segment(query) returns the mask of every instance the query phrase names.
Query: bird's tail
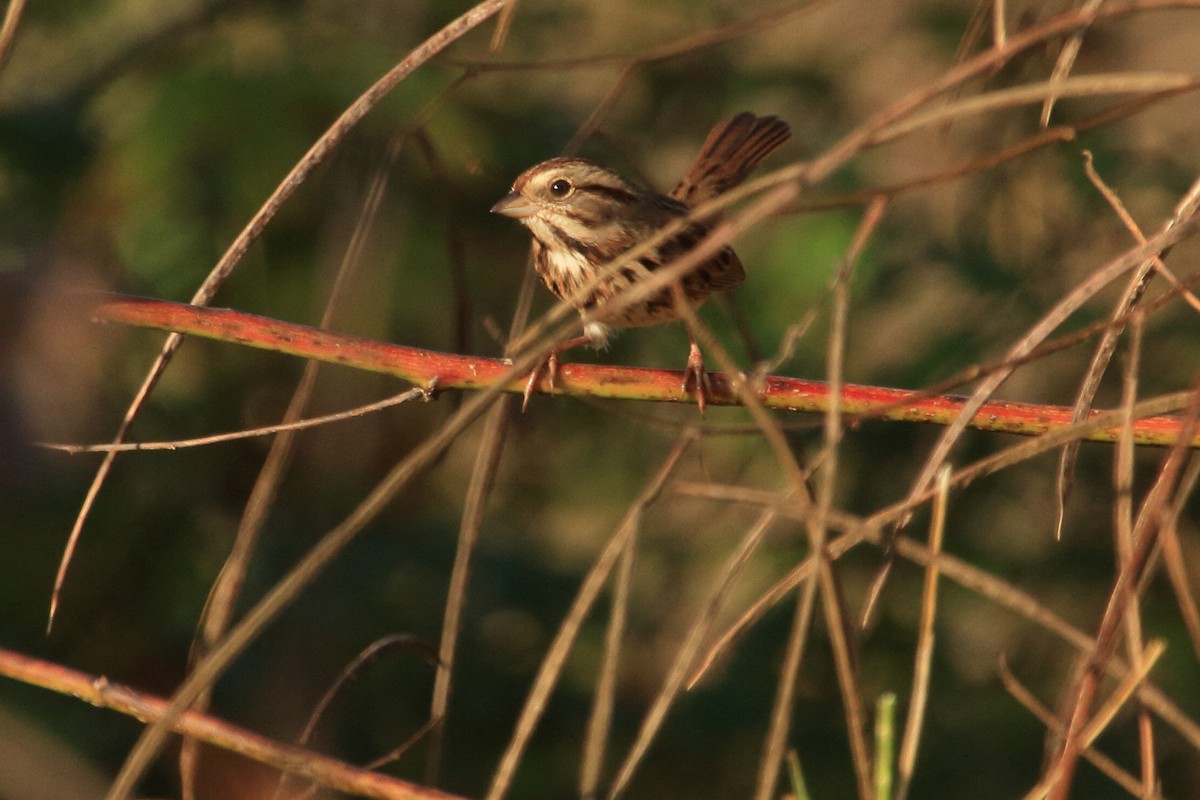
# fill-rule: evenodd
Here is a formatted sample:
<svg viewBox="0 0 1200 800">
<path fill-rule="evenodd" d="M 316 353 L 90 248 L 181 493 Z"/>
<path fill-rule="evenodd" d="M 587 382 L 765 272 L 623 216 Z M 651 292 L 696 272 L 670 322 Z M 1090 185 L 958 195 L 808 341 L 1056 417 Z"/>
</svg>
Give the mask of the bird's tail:
<svg viewBox="0 0 1200 800">
<path fill-rule="evenodd" d="M 773 116 L 760 117 L 748 112 L 742 112 L 717 124 L 710 132 L 698 156 L 671 194 L 676 199 L 693 208 L 743 182 L 758 165 L 792 136 L 788 124 Z"/>
</svg>

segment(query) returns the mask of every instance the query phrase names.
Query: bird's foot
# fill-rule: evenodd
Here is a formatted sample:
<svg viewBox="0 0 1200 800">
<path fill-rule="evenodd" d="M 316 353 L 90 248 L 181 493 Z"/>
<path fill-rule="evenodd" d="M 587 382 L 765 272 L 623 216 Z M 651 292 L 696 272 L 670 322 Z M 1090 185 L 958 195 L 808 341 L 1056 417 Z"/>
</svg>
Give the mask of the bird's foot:
<svg viewBox="0 0 1200 800">
<path fill-rule="evenodd" d="M 568 341 L 556 347 L 543 359 L 536 364 L 530 374 L 523 393 L 522 413 L 524 413 L 529 403 L 531 396 L 537 388 L 542 375 L 546 374 L 548 393 L 554 393 L 559 369 L 559 354 L 565 351 L 584 344 L 589 344 L 593 341 L 588 336 L 583 336 Z"/>
<path fill-rule="evenodd" d="M 522 413 L 526 411 L 532 394 L 535 390 L 542 375 L 545 374 L 549 393 L 554 392 L 559 366 L 559 349 L 555 349 L 544 359 L 538 362 L 531 371 L 523 392 Z"/>
</svg>

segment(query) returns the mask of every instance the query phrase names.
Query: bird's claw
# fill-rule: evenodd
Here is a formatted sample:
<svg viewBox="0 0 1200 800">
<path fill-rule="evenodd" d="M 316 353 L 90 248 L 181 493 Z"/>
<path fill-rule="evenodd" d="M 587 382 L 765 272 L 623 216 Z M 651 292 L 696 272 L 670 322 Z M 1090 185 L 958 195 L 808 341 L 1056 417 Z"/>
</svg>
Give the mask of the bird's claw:
<svg viewBox="0 0 1200 800">
<path fill-rule="evenodd" d="M 545 371 L 549 392 L 554 393 L 559 366 L 558 352 L 556 350 L 535 365 L 530 374 L 524 389 L 521 410 L 525 413 L 531 397 L 536 388 L 542 373 Z"/>
<path fill-rule="evenodd" d="M 698 407 L 702 416 L 705 412 L 707 399 L 711 396 L 712 387 L 709 376 L 705 369 L 703 357 L 698 346 L 693 342 L 690 349 L 683 380 L 682 389 L 685 394 L 695 394 Z"/>
</svg>

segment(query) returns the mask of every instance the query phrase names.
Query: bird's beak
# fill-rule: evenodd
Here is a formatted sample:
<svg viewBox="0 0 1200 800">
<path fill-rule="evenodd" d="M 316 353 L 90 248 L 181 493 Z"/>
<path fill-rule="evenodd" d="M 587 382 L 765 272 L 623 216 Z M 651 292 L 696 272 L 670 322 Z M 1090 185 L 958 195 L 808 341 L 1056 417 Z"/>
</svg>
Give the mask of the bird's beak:
<svg viewBox="0 0 1200 800">
<path fill-rule="evenodd" d="M 511 192 L 490 208 L 490 212 L 520 220 L 533 216 L 538 210 L 536 204 L 518 192 Z"/>
</svg>

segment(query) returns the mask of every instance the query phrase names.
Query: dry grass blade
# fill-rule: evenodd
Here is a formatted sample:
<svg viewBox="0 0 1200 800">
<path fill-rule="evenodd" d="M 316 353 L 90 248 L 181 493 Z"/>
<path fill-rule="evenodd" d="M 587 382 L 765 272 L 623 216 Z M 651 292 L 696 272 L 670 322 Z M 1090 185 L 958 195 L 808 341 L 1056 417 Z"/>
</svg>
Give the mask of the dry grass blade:
<svg viewBox="0 0 1200 800">
<path fill-rule="evenodd" d="M 873 796 L 874 800 L 891 800 L 894 796 L 895 722 L 896 694 L 886 691 L 877 698 L 875 709 L 874 741 L 875 745 Z"/>
<path fill-rule="evenodd" d="M 1061 722 L 1021 683 L 1002 659 L 999 668 L 999 676 L 1005 688 L 1019 704 L 1036 717 L 1052 734 L 1061 737 L 1063 730 Z M 1082 752 L 1085 759 L 1130 794 L 1135 797 L 1139 797 L 1142 788 L 1137 779 L 1104 754 L 1092 748 L 1088 748 Z"/>
<path fill-rule="evenodd" d="M 1161 263 L 1166 254 L 1165 250 L 1161 255 L 1156 254 L 1135 271 L 1115 307 L 1110 319 L 1110 325 L 1104 332 L 1078 390 L 1074 406 L 1073 422 L 1078 422 L 1087 416 L 1124 328 L 1124 322 L 1138 305 L 1147 287 L 1152 268 Z M 1055 538 L 1061 538 L 1067 503 L 1078 453 L 1078 444 L 1065 447 L 1060 457 L 1056 479 L 1056 491 L 1058 510 Z M 1145 244 L 1144 236 L 1118 197 L 1096 172 L 1091 152 L 1084 151 L 1085 170 L 1092 183 L 1107 201 L 1139 244 Z"/>
<path fill-rule="evenodd" d="M 384 637 L 365 648 L 345 667 L 322 697 L 314 709 L 298 739 L 298 744 L 308 744 L 320 720 L 337 694 L 367 666 L 378 660 L 386 652 L 392 650 L 410 651 L 423 657 L 430 665 L 437 666 L 438 660 L 436 651 L 424 641 L 406 633 Z"/>
<path fill-rule="evenodd" d="M 972 9 L 970 17 L 966 23 L 957 44 L 952 63 L 957 66 L 962 64 L 979 45 L 990 27 L 992 34 L 992 45 L 994 49 L 1003 48 L 1007 38 L 1007 28 L 1003 3 L 995 0 L 978 0 Z"/>
<path fill-rule="evenodd" d="M 972 8 L 970 16 L 964 26 L 962 34 L 959 38 L 953 60 L 954 65 L 961 64 L 982 40 L 985 33 L 988 29 L 991 18 L 997 10 L 993 0 L 978 0 Z M 993 24 L 993 37 L 997 34 Z"/>
<path fill-rule="evenodd" d="M 1062 83 L 1073 67 L 1087 29 L 1082 28 L 1071 35 L 1065 42 L 1060 52 L 1051 75 L 1050 84 L 1057 84 Z M 1040 118 L 1040 126 L 1044 128 L 1048 127 L 1054 105 L 1060 95 L 1054 93 L 1047 97 L 1044 102 Z M 1092 14 L 1103 4 L 1104 0 L 1087 0 L 1080 9 L 1086 13 Z"/>
<path fill-rule="evenodd" d="M 872 800 L 872 760 L 866 736 L 866 715 L 859 689 L 858 666 L 855 656 L 857 645 L 851 638 L 856 630 L 840 601 L 841 594 L 833 569 L 833 563 L 823 551 L 816 562 L 817 578 L 821 583 L 823 609 L 830 638 L 842 701 L 855 776 L 861 800 Z"/>
<path fill-rule="evenodd" d="M 629 611 L 630 592 L 637 540 L 635 531 L 624 552 L 615 583 L 609 623 L 606 632 L 603 656 L 600 665 L 592 711 L 586 731 L 580 775 L 580 798 L 598 797 L 601 772 L 617 694 L 617 674 L 621 663 L 622 643 Z"/>
<path fill-rule="evenodd" d="M 347 108 L 292 169 L 236 238 L 193 295 L 191 305 L 204 305 L 209 302 L 284 203 L 362 118 L 411 73 L 499 10 L 506 0 L 483 0 L 422 43 Z M 110 451 L 99 467 L 87 491 L 68 538 L 54 583 L 48 616 L 48 628 L 52 626 L 66 572 L 84 525 L 97 496 L 112 467 L 116 454 Z M 167 338 L 125 413 L 113 440 L 114 445 L 124 441 L 134 420 L 182 342 L 182 335 L 172 334 Z"/>
<path fill-rule="evenodd" d="M 1155 639 L 1141 656 L 1139 669 L 1130 669 L 1114 692 L 1082 730 L 1077 745 L 1081 751 L 1088 749 L 1111 722 L 1116 714 L 1146 679 L 1151 668 L 1165 649 L 1164 642 Z M 1062 788 L 1068 782 L 1073 764 L 1060 760 L 1049 773 L 1025 796 L 1025 800 L 1040 800 L 1048 796 L 1061 796 Z M 1147 796 L 1143 785 L 1136 794 L 1140 797 Z M 1069 728 L 1066 735 L 1070 736 Z"/>
<path fill-rule="evenodd" d="M 492 52 L 497 52 L 502 49 L 511 28 L 512 21 L 515 16 L 519 0 L 507 0 L 498 18 L 489 47 Z"/>
<path fill-rule="evenodd" d="M 1138 661 L 1130 670 L 1106 702 L 1101 706 L 1083 731 L 1081 737 L 1084 747 L 1091 746 L 1148 676 L 1154 665 L 1165 650 L 1165 643 L 1158 638 L 1150 642 L 1142 653 L 1138 654 Z"/>
<path fill-rule="evenodd" d="M 5 15 L 3 22 L 0 26 L 0 74 L 11 53 L 12 46 L 25 4 L 25 0 L 10 0 Z"/>
<path fill-rule="evenodd" d="M 1171 584 L 1196 657 L 1200 661 L 1200 612 L 1194 592 L 1196 584 L 1189 575 L 1181 544 L 1177 525 L 1187 500 L 1193 493 L 1200 477 L 1200 458 L 1193 457 L 1181 482 L 1180 489 L 1169 520 L 1164 526 L 1160 536 L 1164 561 Z"/>
<path fill-rule="evenodd" d="M 817 307 L 810 307 L 798 321 L 788 326 L 781 338 L 774 356 L 768 360 L 762 361 L 756 364 L 752 378 L 757 382 L 762 382 L 770 374 L 776 371 L 793 357 L 798 341 L 806 335 L 817 318 Z"/>
<path fill-rule="evenodd" d="M 792 627 L 787 641 L 783 663 L 781 667 L 765 745 L 761 759 L 755 794 L 756 800 L 766 800 L 774 795 L 782 752 L 786 746 L 791 716 L 793 712 L 796 684 L 811 626 L 817 583 L 809 574 L 808 579 L 797 595 Z M 706 658 L 704 663 L 690 681 L 693 685 L 710 662 L 711 658 Z"/>
<path fill-rule="evenodd" d="M 1114 484 L 1116 499 L 1114 506 L 1114 526 L 1118 563 L 1125 564 L 1132 556 L 1134 541 L 1133 497 L 1134 449 L 1132 437 L 1132 407 L 1136 401 L 1143 339 L 1143 317 L 1139 314 L 1134 316 L 1130 326 L 1129 351 L 1125 371 L 1122 407 L 1127 410 L 1123 426 L 1123 433 L 1118 443 L 1114 469 Z M 1138 711 L 1140 750 L 1142 758 L 1143 796 L 1151 796 L 1157 783 L 1154 740 L 1149 711 L 1142 706 Z M 1125 641 L 1128 659 L 1134 671 L 1141 670 L 1144 650 L 1141 619 L 1142 611 L 1137 592 L 1130 596 L 1129 609 L 1125 616 Z"/>
<path fill-rule="evenodd" d="M 1051 97 L 1087 97 L 1117 94 L 1171 92 L 1192 89 L 1200 85 L 1193 76 L 1177 73 L 1117 73 L 1067 79 L 1059 83 L 1051 81 L 1020 86 L 986 93 L 979 96 L 955 101 L 940 107 L 909 116 L 902 121 L 882 128 L 874 132 L 869 141 L 876 146 L 910 134 L 918 130 L 958 119 L 1012 107 L 1030 104 Z"/>
<path fill-rule="evenodd" d="M 997 48 L 1002 48 L 1007 41 L 1006 4 L 1005 0 L 990 0 L 992 12 L 993 45 Z M 986 4 L 989 0 L 985 0 Z"/>
<path fill-rule="evenodd" d="M 495 771 L 485 800 L 498 800 L 506 794 L 516 769 L 562 670 L 569 652 L 587 614 L 594 604 L 618 559 L 635 533 L 643 509 L 657 498 L 685 451 L 697 438 L 696 431 L 689 429 L 683 434 L 658 471 L 618 525 L 581 584 L 580 588 L 541 664 L 516 725 L 513 736 Z"/>
<path fill-rule="evenodd" d="M 718 574 L 716 586 L 701 609 L 679 648 L 660 689 L 644 718 L 634 742 L 617 772 L 607 796 L 609 800 L 615 800 L 623 794 L 663 723 L 672 704 L 680 692 L 702 642 L 709 632 L 720 606 L 736 578 L 779 515 L 775 508 L 767 508 L 743 537 Z"/>
<path fill-rule="evenodd" d="M 833 397 L 824 418 L 823 468 L 819 471 L 818 496 L 815 524 L 822 528 L 826 526 L 837 478 L 838 450 L 842 434 L 842 410 L 840 400 L 842 388 L 844 355 L 849 302 L 848 287 L 854 265 L 860 257 L 868 241 L 881 222 L 888 203 L 886 198 L 880 196 L 872 199 L 857 230 L 848 252 L 838 265 L 833 282 L 833 308 L 828 355 L 827 377 Z"/>
<path fill-rule="evenodd" d="M 507 431 L 511 403 L 509 398 L 501 398 L 488 413 L 478 452 L 467 488 L 453 565 L 448 585 L 438 654 L 439 662 L 431 701 L 430 718 L 440 721 L 430 738 L 425 782 L 433 786 L 438 783 L 456 653 L 470 575 L 470 566 L 484 516 L 484 509 L 493 486 Z"/>
<path fill-rule="evenodd" d="M 938 492 L 930 525 L 928 550 L 930 554 L 926 568 L 917 643 L 914 660 L 914 670 L 904 734 L 897 767 L 898 778 L 894 800 L 905 800 L 914 770 L 928 697 L 934 642 L 934 621 L 937 609 L 939 564 L 944 534 L 949 491 L 950 470 L 945 467 L 939 475 L 937 487 Z"/>
<path fill-rule="evenodd" d="M 830 387 L 831 401 L 824 416 L 824 447 L 820 459 L 822 466 L 818 473 L 817 516 L 816 524 L 823 526 L 832 507 L 834 490 L 837 483 L 837 455 L 842 436 L 843 425 L 841 399 L 843 385 L 846 333 L 849 311 L 849 286 L 856 264 L 883 218 L 889 200 L 880 195 L 873 199 L 867 207 L 846 254 L 839 262 L 833 278 L 832 293 L 832 309 L 829 342 L 827 349 L 827 381 Z"/>
</svg>

